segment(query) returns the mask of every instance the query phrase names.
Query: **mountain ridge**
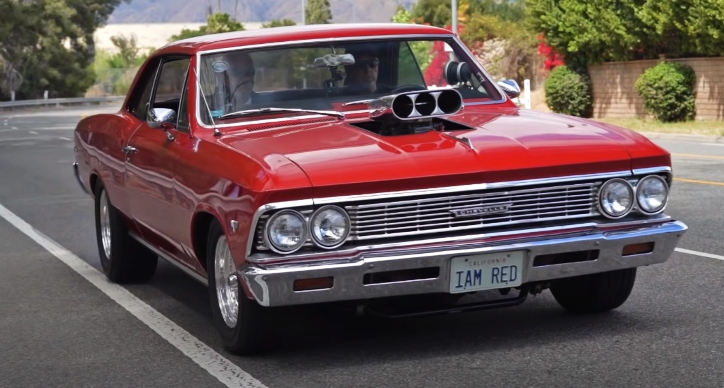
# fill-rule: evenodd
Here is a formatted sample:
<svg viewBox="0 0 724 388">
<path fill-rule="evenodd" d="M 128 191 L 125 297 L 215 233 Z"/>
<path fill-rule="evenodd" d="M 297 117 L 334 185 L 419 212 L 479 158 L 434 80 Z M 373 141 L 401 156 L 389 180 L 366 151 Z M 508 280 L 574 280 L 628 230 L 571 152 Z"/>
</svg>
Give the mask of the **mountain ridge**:
<svg viewBox="0 0 724 388">
<path fill-rule="evenodd" d="M 267 22 L 276 19 L 290 19 L 301 25 L 302 19 L 302 0 L 211 0 L 182 3 L 177 0 L 131 0 L 130 4 L 122 2 L 109 17 L 107 24 L 128 23 L 199 23 L 206 22 L 209 7 L 215 12 L 223 12 L 228 13 L 241 23 Z M 399 4 L 409 9 L 418 0 L 329 0 L 334 23 L 359 22 L 389 22 Z"/>
</svg>

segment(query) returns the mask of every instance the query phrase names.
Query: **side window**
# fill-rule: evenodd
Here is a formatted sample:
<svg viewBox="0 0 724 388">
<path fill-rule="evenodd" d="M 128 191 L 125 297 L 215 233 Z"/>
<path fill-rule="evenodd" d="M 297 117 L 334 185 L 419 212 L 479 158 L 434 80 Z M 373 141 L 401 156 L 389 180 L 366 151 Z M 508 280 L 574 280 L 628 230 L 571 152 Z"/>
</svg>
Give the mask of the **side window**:
<svg viewBox="0 0 724 388">
<path fill-rule="evenodd" d="M 158 69 L 158 61 L 155 60 L 147 66 L 144 73 L 139 81 L 139 90 L 136 90 L 134 95 L 132 96 L 128 106 L 129 112 L 141 120 L 146 120 L 147 116 L 147 112 L 152 92 L 156 74 Z"/>
<path fill-rule="evenodd" d="M 398 86 L 403 85 L 425 85 L 425 82 L 421 72 L 420 66 L 413 53 L 408 42 L 401 42 L 400 45 L 398 69 L 397 73 L 398 75 Z"/>
<path fill-rule="evenodd" d="M 178 113 L 180 101 L 184 86 L 190 61 L 190 58 L 182 58 L 180 59 L 173 59 L 164 61 L 162 65 L 157 86 L 153 100 L 153 108 L 166 108 L 173 109 Z"/>
</svg>

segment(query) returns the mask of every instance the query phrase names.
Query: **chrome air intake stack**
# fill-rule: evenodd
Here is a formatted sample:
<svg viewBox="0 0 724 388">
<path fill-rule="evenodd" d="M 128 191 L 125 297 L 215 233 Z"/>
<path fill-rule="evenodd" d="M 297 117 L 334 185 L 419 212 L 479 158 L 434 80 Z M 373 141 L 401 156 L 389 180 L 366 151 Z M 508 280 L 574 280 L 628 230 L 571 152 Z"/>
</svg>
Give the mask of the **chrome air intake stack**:
<svg viewBox="0 0 724 388">
<path fill-rule="evenodd" d="M 398 120 L 414 120 L 425 119 L 458 113 L 463 107 L 463 100 L 461 95 L 457 90 L 451 89 L 438 89 L 440 90 L 418 91 L 406 92 L 371 101 L 368 106 L 373 110 L 370 114 L 371 118 L 388 119 L 392 117 Z"/>
</svg>

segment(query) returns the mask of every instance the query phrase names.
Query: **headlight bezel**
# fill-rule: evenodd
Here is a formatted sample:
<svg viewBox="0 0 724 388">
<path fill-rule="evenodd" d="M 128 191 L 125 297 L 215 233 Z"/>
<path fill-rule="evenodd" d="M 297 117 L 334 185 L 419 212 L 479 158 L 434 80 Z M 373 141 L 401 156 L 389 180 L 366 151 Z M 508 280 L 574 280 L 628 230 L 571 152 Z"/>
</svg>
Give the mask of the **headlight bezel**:
<svg viewBox="0 0 724 388">
<path fill-rule="evenodd" d="M 265 223 L 263 235 L 265 246 L 276 253 L 285 255 L 295 253 L 305 246 L 309 239 L 309 223 L 307 218 L 299 211 L 292 209 L 283 209 L 269 216 Z M 300 244 L 293 249 L 289 250 L 283 250 L 274 245 L 270 236 L 273 220 L 285 214 L 291 214 L 296 216 L 302 220 L 303 225 L 302 229 L 303 235 L 300 240 Z"/>
<path fill-rule="evenodd" d="M 308 224 L 308 234 L 309 238 L 317 247 L 329 250 L 337 248 L 345 244 L 348 240 L 351 233 L 352 226 L 350 217 L 346 210 L 339 206 L 335 205 L 326 205 L 317 209 L 309 216 L 307 226 Z M 333 209 L 342 214 L 346 223 L 346 231 L 343 238 L 337 243 L 333 245 L 325 245 L 317 240 L 316 236 L 313 230 L 314 226 L 314 220 L 323 210 Z"/>
<path fill-rule="evenodd" d="M 635 200 L 636 206 L 638 211 L 645 215 L 656 215 L 660 214 L 664 212 L 668 203 L 668 200 L 670 196 L 670 188 L 668 183 L 666 179 L 658 175 L 648 175 L 643 177 L 636 183 L 635 192 Z M 660 209 L 654 212 L 649 212 L 644 208 L 639 200 L 639 190 L 643 182 L 651 179 L 660 181 L 664 185 L 665 191 L 665 196 Z"/>
<path fill-rule="evenodd" d="M 601 185 L 598 191 L 597 198 L 597 206 L 600 214 L 610 219 L 620 219 L 630 215 L 636 205 L 636 194 L 634 186 L 626 179 L 618 178 L 614 178 L 606 181 Z M 624 184 L 630 194 L 630 203 L 625 212 L 618 216 L 612 215 L 606 212 L 603 205 L 603 198 L 604 190 L 608 185 L 619 182 Z"/>
</svg>

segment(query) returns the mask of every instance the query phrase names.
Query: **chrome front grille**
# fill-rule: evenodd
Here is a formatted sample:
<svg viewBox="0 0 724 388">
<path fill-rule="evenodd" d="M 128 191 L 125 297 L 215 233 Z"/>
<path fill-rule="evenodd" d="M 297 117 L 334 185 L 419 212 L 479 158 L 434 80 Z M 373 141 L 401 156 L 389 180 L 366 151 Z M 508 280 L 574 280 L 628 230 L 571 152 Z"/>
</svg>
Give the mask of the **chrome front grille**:
<svg viewBox="0 0 724 388">
<path fill-rule="evenodd" d="M 350 239 L 362 240 L 460 231 L 529 222 L 535 222 L 586 217 L 597 215 L 595 196 L 600 183 L 581 183 L 529 189 L 509 190 L 459 195 L 439 195 L 411 200 L 389 201 L 382 203 L 372 203 L 344 206 L 351 218 L 352 227 Z M 456 217 L 455 213 L 475 213 Z"/>
</svg>

